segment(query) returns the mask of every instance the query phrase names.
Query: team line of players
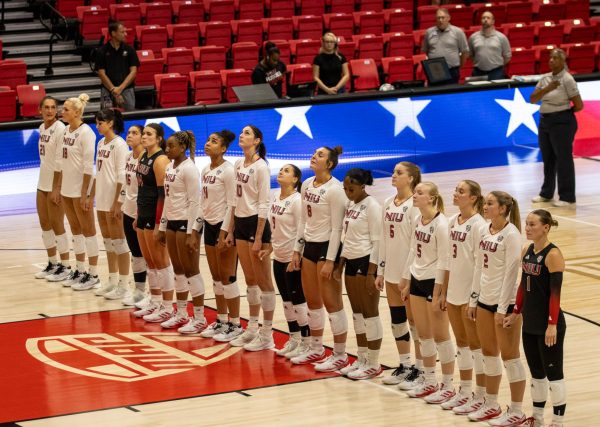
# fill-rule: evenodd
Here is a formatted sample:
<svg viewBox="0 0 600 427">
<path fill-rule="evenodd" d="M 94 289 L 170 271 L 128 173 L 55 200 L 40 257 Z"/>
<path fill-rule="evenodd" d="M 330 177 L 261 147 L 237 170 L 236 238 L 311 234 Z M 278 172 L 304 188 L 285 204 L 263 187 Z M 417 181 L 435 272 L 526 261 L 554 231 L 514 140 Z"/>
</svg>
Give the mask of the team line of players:
<svg viewBox="0 0 600 427">
<path fill-rule="evenodd" d="M 184 334 L 198 334 L 254 352 L 273 348 L 272 324 L 276 303 L 273 276 L 281 297 L 291 339 L 276 353 L 296 364 L 313 364 L 317 372 L 337 372 L 356 380 L 378 377 L 383 372 L 378 358 L 384 331 L 378 312 L 380 291 L 386 292 L 401 365 L 382 381 L 406 391 L 408 395 L 494 426 L 520 425 L 528 420 L 534 425 L 543 426 L 543 408 L 550 388 L 554 407 L 553 426 L 561 426 L 567 401 L 561 363 L 566 324 L 559 304 L 564 261 L 560 252 L 547 238 L 554 221 L 548 211 L 536 210 L 527 217 L 527 238 L 533 242 L 522 249 L 518 203 L 506 192 L 494 191 L 483 197 L 479 184 L 466 179 L 457 185 L 453 200 L 460 212 L 447 219 L 436 184 L 421 181 L 420 168 L 407 161 L 396 165 L 391 182 L 397 193 L 380 205 L 365 189 L 374 182 L 369 170 L 350 169 L 342 183 L 330 174 L 337 165 L 341 148 L 320 147 L 312 156 L 310 166 L 315 175 L 302 182 L 302 172 L 291 163 L 282 167 L 277 177 L 280 189 L 271 197 L 270 174 L 262 132 L 254 126 L 245 126 L 238 139 L 245 156 L 233 164 L 222 158 L 236 135 L 226 130 L 210 134 L 203 150 L 211 161 L 200 173 L 194 162 L 195 138 L 191 131 L 178 131 L 166 139 L 161 125 L 131 126 L 122 140 L 123 121 L 119 111 L 103 110 L 96 114 L 97 129 L 103 138 L 98 142 L 94 174 L 95 134 L 81 119 L 88 97 L 82 94 L 63 103 L 62 122 L 57 119 L 57 101 L 47 96 L 39 106 L 44 122 L 40 127 L 40 172 L 37 201 L 43 240 L 49 256 L 48 266 L 35 277 L 65 284 L 75 290 L 95 289 L 95 294 L 136 307 L 132 315 Z M 202 233 L 217 304 L 217 320 L 209 326 L 204 316 L 204 283 L 199 270 L 199 244 Z M 351 364 L 346 352 L 348 325 L 342 298 L 342 282 L 346 285 L 358 347 L 356 360 Z M 94 200 L 108 261 L 109 281 L 101 286 L 97 271 L 98 251 L 93 211 Z M 522 410 L 526 376 L 518 351 L 521 338 L 532 377 L 533 418 L 527 419 Z M 245 331 L 240 324 L 240 293 L 236 278 L 237 259 L 244 271 L 250 315 Z M 510 387 L 511 405 L 503 414 L 497 400 L 503 362 Z M 71 229 L 77 266 L 70 268 L 68 242 L 62 221 L 65 213 Z M 333 352 L 327 357 L 322 341 L 327 316 L 333 336 Z M 460 387 L 452 385 L 455 361 L 460 373 Z M 129 267 L 133 270 L 135 289 L 128 289 Z M 436 380 L 436 359 L 441 363 L 442 382 Z M 188 294 L 192 297 L 193 311 L 188 311 Z M 411 355 L 411 338 L 415 349 L 415 363 Z M 450 324 L 458 349 L 449 335 Z M 145 295 L 146 278 L 151 295 Z"/>
</svg>

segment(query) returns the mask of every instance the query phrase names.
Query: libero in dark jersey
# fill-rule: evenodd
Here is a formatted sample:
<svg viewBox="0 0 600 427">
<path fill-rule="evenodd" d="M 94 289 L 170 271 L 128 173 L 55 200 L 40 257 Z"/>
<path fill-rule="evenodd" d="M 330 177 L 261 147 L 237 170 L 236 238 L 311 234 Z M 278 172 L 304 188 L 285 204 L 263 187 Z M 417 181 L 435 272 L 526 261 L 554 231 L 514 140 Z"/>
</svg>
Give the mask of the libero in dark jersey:
<svg viewBox="0 0 600 427">
<path fill-rule="evenodd" d="M 523 346 L 532 377 L 531 395 L 533 402 L 533 425 L 544 425 L 543 416 L 548 389 L 550 390 L 553 406 L 553 417 L 552 426 L 563 426 L 563 419 L 566 407 L 566 392 L 563 373 L 563 348 L 566 326 L 564 315 L 560 308 L 560 295 L 565 264 L 560 250 L 547 239 L 550 228 L 558 225 L 547 210 L 535 210 L 528 215 L 526 223 L 526 232 L 528 240 L 534 241 L 522 253 L 522 276 L 513 313 L 505 319 L 504 327 L 510 327 L 520 313 L 523 317 L 523 327 L 522 332 Z"/>
</svg>

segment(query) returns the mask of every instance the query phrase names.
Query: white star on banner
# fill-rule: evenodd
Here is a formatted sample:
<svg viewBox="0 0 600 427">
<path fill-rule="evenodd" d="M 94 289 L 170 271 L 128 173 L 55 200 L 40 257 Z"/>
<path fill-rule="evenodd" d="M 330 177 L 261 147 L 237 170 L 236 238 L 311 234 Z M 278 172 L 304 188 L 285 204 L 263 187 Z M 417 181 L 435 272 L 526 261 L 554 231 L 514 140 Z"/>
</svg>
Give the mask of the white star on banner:
<svg viewBox="0 0 600 427">
<path fill-rule="evenodd" d="M 538 131 L 533 115 L 539 110 L 540 106 L 536 104 L 531 104 L 524 99 L 519 89 L 515 89 L 513 100 L 499 99 L 494 99 L 497 103 L 510 113 L 510 117 L 506 134 L 507 139 L 512 133 L 514 133 L 520 125 L 524 125 L 537 135 Z"/>
<path fill-rule="evenodd" d="M 395 101 L 379 101 L 379 104 L 389 112 L 394 115 L 395 119 L 394 132 L 394 136 L 396 136 L 408 127 L 423 138 L 426 138 L 417 117 L 426 107 L 432 100 L 428 100 L 414 101 L 409 98 L 400 98 Z"/>
<path fill-rule="evenodd" d="M 176 132 L 177 132 L 181 130 L 177 117 L 166 117 L 162 118 L 159 118 L 147 119 L 144 125 L 145 126 L 151 123 L 163 124 L 171 129 Z"/>
<path fill-rule="evenodd" d="M 21 131 L 22 133 L 23 146 L 27 145 L 32 135 L 36 132 L 38 132 L 38 130 L 36 129 L 26 129 Z"/>
<path fill-rule="evenodd" d="M 311 139 L 313 139 L 313 137 L 306 115 L 311 106 L 301 106 L 297 107 L 275 108 L 275 111 L 281 115 L 281 120 L 276 140 L 280 139 L 289 131 L 294 127 L 298 128 L 302 132 Z"/>
</svg>

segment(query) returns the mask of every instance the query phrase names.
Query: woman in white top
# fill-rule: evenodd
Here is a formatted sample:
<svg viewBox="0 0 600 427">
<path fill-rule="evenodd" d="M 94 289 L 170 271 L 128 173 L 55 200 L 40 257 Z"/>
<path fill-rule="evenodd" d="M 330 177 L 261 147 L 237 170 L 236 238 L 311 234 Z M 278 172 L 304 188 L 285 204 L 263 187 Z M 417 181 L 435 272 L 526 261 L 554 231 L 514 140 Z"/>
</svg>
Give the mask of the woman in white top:
<svg viewBox="0 0 600 427">
<path fill-rule="evenodd" d="M 436 392 L 441 389 L 444 396 L 454 397 L 453 376 L 455 353 L 454 346 L 450 338 L 448 317 L 446 312 L 442 310 L 440 297 L 444 285 L 448 278 L 448 248 L 449 242 L 448 221 L 444 213 L 443 201 L 436 185 L 430 182 L 423 182 L 416 186 L 412 204 L 419 209 L 421 214 L 418 218 L 412 235 L 410 251 L 405 267 L 402 284 L 402 295 L 407 298 L 410 293 L 411 309 L 419 336 L 420 350 L 424 366 L 424 381 L 406 393 L 412 398 L 425 398 L 426 402 L 438 400 L 439 396 Z M 442 368 L 443 379 L 441 384 L 437 383 L 435 371 L 437 355 Z"/>
<path fill-rule="evenodd" d="M 127 243 L 131 253 L 131 266 L 133 274 L 135 286 L 133 292 L 127 292 L 122 301 L 123 305 L 130 306 L 141 303 L 146 297 L 145 291 L 147 271 L 147 266 L 141 251 L 134 223 L 137 216 L 137 195 L 138 191 L 137 172 L 138 162 L 144 150 L 141 141 L 143 126 L 139 125 L 133 125 L 128 129 L 126 143 L 132 150 L 127 157 L 125 169 L 125 182 L 121 190 L 118 201 L 119 207 L 122 213 L 123 219 L 123 228 Z"/>
<path fill-rule="evenodd" d="M 57 152 L 60 152 L 65 125 L 58 120 L 57 111 L 58 106 L 57 100 L 49 96 L 44 96 L 39 105 L 39 111 L 43 121 L 39 128 L 39 139 L 38 148 L 40 160 L 40 172 L 37 186 L 36 203 L 38 216 L 42 233 L 42 239 L 48 255 L 48 264 L 43 270 L 35 274 L 36 279 L 46 279 L 52 282 L 64 280 L 70 274 L 68 240 L 64 226 L 64 209 L 59 199 L 57 203 L 52 202 L 50 195 L 53 189 L 54 174 Z M 60 256 L 60 262 L 57 256 L 57 251 Z"/>
<path fill-rule="evenodd" d="M 513 312 L 518 285 L 518 274 L 520 269 L 521 243 L 519 206 L 516 201 L 510 194 L 500 191 L 493 191 L 486 196 L 483 215 L 491 222 L 483 229 L 477 254 L 476 274 L 479 278 L 474 280 L 469 304 L 468 317 L 475 322 L 484 358 L 486 381 L 486 391 L 485 404 L 478 410 L 467 415 L 471 421 L 486 421 L 493 426 L 509 426 L 521 424 L 526 418 L 522 410 L 522 404 L 526 382 L 526 374 L 521 360 L 519 347 L 521 327 L 520 317 L 510 328 L 503 328 L 504 319 Z M 503 362 L 511 391 L 511 405 L 503 415 L 497 400 L 502 374 Z"/>
<path fill-rule="evenodd" d="M 126 143 L 119 134 L 123 132 L 124 126 L 123 119 L 119 110 L 105 109 L 96 113 L 96 125 L 99 132 L 104 137 L 98 142 L 96 158 L 96 172 L 92 192 L 95 196 L 98 221 L 103 239 L 107 257 L 109 274 L 109 280 L 108 284 L 95 291 L 95 295 L 104 297 L 109 300 L 122 299 L 128 289 L 130 255 L 123 228 L 123 219 L 118 199 L 125 181 L 126 165 L 129 151 Z"/>
<path fill-rule="evenodd" d="M 467 318 L 468 303 L 473 281 L 475 277 L 475 262 L 482 229 L 487 224 L 482 216 L 484 199 L 479 184 L 470 180 L 463 180 L 456 186 L 453 198 L 453 204 L 459 208 L 459 213 L 454 215 L 449 219 L 450 235 L 450 272 L 448 285 L 442 296 L 445 300 L 449 318 L 457 345 L 457 363 L 461 379 L 459 392 L 452 398 L 442 403 L 442 408 L 448 410 L 452 409 L 456 414 L 463 415 L 478 410 L 483 403 L 485 392 L 485 380 L 483 358 L 475 324 Z M 474 367 L 476 376 L 477 388 L 474 396 L 472 396 L 472 372 Z"/>
<path fill-rule="evenodd" d="M 65 129 L 59 154 L 57 158 L 54 182 L 55 188 L 60 189 L 60 194 L 73 237 L 73 247 L 76 259 L 76 267 L 62 284 L 70 287 L 75 290 L 88 290 L 94 288 L 99 282 L 97 269 L 98 259 L 98 247 L 93 209 L 93 199 L 91 192 L 94 164 L 95 135 L 91 128 L 82 121 L 83 111 L 90 97 L 86 94 L 82 94 L 75 98 L 68 98 L 63 105 L 62 118 L 68 125 Z M 88 257 L 89 271 L 85 272 L 85 262 L 86 252 Z M 53 192 L 53 201 L 58 204 L 58 192 Z"/>
<path fill-rule="evenodd" d="M 423 365 L 419 350 L 418 337 L 410 307 L 410 300 L 403 301 L 399 287 L 402 277 L 404 262 L 408 257 L 413 230 L 420 210 L 413 206 L 413 195 L 415 187 L 421 182 L 421 172 L 418 166 L 413 163 L 404 161 L 397 164 L 394 169 L 392 177 L 392 186 L 396 188 L 396 195 L 388 198 L 383 204 L 382 227 L 382 240 L 379 246 L 378 276 L 375 280 L 375 284 L 381 292 L 385 289 L 392 322 L 392 330 L 400 360 L 399 366 L 388 376 L 383 378 L 383 384 L 396 385 L 402 390 L 407 390 L 414 387 L 422 376 Z M 414 343 L 416 363 L 411 366 L 410 341 L 411 335 Z"/>
<path fill-rule="evenodd" d="M 372 197 L 367 194 L 365 186 L 373 184 L 373 178 L 370 171 L 354 167 L 347 172 L 343 184 L 346 195 L 349 200 L 345 211 L 340 262 L 333 275 L 336 279 L 341 280 L 342 271 L 345 270 L 345 283 L 353 314 L 354 327 L 358 346 L 358 357 L 355 362 L 341 369 L 339 372 L 351 379 L 362 380 L 376 377 L 383 371 L 379 362 L 379 355 L 383 334 L 383 329 L 379 315 L 379 291 L 374 284 L 377 268 L 381 235 L 381 205 Z"/>
<path fill-rule="evenodd" d="M 200 214 L 200 177 L 199 172 L 194 162 L 195 152 L 195 137 L 191 131 L 177 131 L 167 139 L 166 155 L 172 162 L 166 167 L 164 184 L 165 194 L 165 206 L 162 213 L 159 236 L 159 241 L 166 242 L 169 254 L 175 275 L 175 288 L 177 303 L 177 311 L 167 320 L 160 324 L 164 329 L 177 329 L 180 334 L 198 334 L 206 328 L 206 320 L 204 316 L 204 300 L 205 286 L 199 270 L 199 234 L 192 235 L 192 228 L 196 222 L 201 225 L 203 220 Z M 194 313 L 193 317 L 189 318 L 187 310 L 188 297 L 191 292 Z M 190 151 L 190 157 L 186 157 L 186 150 Z M 170 306 L 165 308 L 170 311 Z"/>
<path fill-rule="evenodd" d="M 341 233 L 347 199 L 340 182 L 331 174 L 337 165 L 339 156 L 342 152 L 342 148 L 338 146 L 334 148 L 321 147 L 316 150 L 311 159 L 311 168 L 316 175 L 304 181 L 301 191 L 302 201 L 302 215 L 294 250 L 293 263 L 295 269 L 301 269 L 303 288 L 309 310 L 309 325 L 311 333 L 311 343 L 308 351 L 291 359 L 293 364 L 308 364 L 316 362 L 315 369 L 320 372 L 332 372 L 345 367 L 348 363 L 346 344 L 348 322 L 343 306 L 341 282 L 333 278 L 333 270 L 339 261 Z M 327 311 L 334 340 L 333 354 L 326 359 L 322 340 L 326 316 L 324 305 Z"/>
<path fill-rule="evenodd" d="M 246 351 L 259 351 L 273 348 L 272 324 L 276 301 L 270 268 L 271 232 L 267 218 L 270 198 L 270 169 L 266 161 L 266 148 L 261 130 L 251 124 L 243 128 L 239 138 L 239 144 L 245 156 L 234 164 L 236 188 L 236 196 L 230 214 L 230 220 L 226 244 L 231 247 L 235 238 L 239 258 L 247 284 L 247 297 L 250 308 L 250 316 L 247 330 L 229 343 L 233 346 L 243 346 Z M 259 331 L 258 322 L 261 306 L 263 311 L 263 324 Z"/>
<path fill-rule="evenodd" d="M 302 177 L 301 170 L 293 164 L 287 164 L 281 168 L 277 177 L 280 188 L 273 196 L 269 215 L 270 224 L 272 231 L 273 258 L 273 275 L 283 301 L 284 315 L 287 321 L 290 338 L 287 342 L 276 354 L 290 359 L 297 354 L 301 354 L 308 348 L 310 333 L 308 325 L 308 308 L 303 291 L 300 271 L 293 269 L 292 260 L 298 225 L 301 218 L 301 200 L 300 191 L 302 183 Z"/>
<path fill-rule="evenodd" d="M 225 242 L 230 218 L 229 212 L 234 203 L 236 185 L 233 165 L 223 157 L 235 137 L 234 133 L 228 130 L 223 130 L 209 135 L 204 147 L 204 152 L 210 159 L 210 163 L 205 166 L 201 173 L 203 226 L 205 251 L 213 282 L 213 287 L 217 308 L 217 319 L 201 333 L 202 337 L 215 339 L 220 342 L 229 342 L 244 332 L 240 323 L 240 294 L 236 276 L 237 264 L 237 246 L 226 246 Z M 194 225 L 194 234 L 199 232 Z M 254 282 L 247 278 L 250 284 Z"/>
</svg>

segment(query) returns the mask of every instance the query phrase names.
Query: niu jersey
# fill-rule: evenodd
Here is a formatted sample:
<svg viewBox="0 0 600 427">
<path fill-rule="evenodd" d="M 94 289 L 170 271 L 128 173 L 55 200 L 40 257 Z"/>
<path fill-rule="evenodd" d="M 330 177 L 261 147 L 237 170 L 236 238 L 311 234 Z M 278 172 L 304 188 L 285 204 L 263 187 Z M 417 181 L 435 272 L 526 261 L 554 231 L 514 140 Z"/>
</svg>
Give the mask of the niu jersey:
<svg viewBox="0 0 600 427">
<path fill-rule="evenodd" d="M 125 168 L 129 151 L 127 144 L 120 136 L 116 136 L 114 139 L 107 143 L 103 137 L 98 144 L 96 158 L 96 173 L 95 177 L 96 185 L 96 208 L 100 211 L 110 211 L 115 198 L 117 184 L 124 184 L 125 180 Z"/>
<path fill-rule="evenodd" d="M 137 217 L 137 196 L 138 192 L 137 173 L 138 159 L 135 158 L 133 153 L 131 151 L 126 159 L 125 172 L 125 182 L 121 189 L 121 192 L 119 198 L 119 202 L 122 204 L 121 209 L 125 214 L 132 218 Z"/>
<path fill-rule="evenodd" d="M 291 261 L 294 249 L 294 245 L 301 216 L 301 193 L 295 192 L 284 199 L 280 199 L 280 191 L 277 191 L 273 197 L 271 206 L 269 212 L 269 221 L 272 232 L 271 241 L 273 249 L 273 255 L 275 260 L 282 263 L 287 263 Z"/>
<path fill-rule="evenodd" d="M 200 201 L 200 179 L 198 170 L 193 160 L 188 158 L 175 167 L 172 161 L 166 168 L 164 181 L 165 203 L 161 219 L 160 230 L 162 231 L 166 230 L 166 221 L 186 220 L 188 225 L 187 230 L 191 234 L 193 223 L 203 221 L 199 215 Z"/>
<path fill-rule="evenodd" d="M 548 245 L 538 253 L 534 253 L 534 245 L 531 244 L 522 260 L 522 275 L 519 293 L 522 297 L 521 307 L 515 307 L 523 316 L 523 331 L 530 334 L 544 335 L 549 324 L 556 324 L 559 329 L 566 329 L 564 314 L 560 308 L 560 287 L 552 288 L 550 281 L 550 273 L 546 265 L 546 258 L 549 252 L 557 246 L 552 244 Z"/>
<path fill-rule="evenodd" d="M 56 168 L 57 158 L 62 155 L 60 148 L 62 144 L 62 140 L 65 126 L 62 122 L 57 120 L 50 127 L 46 128 L 44 124 L 40 124 L 39 131 L 40 135 L 38 145 L 40 161 L 40 171 L 37 189 L 43 191 L 48 192 L 52 191 L 54 175 Z"/>
<path fill-rule="evenodd" d="M 448 258 L 449 254 L 448 249 L 449 242 L 448 229 L 448 220 L 442 213 L 438 213 L 428 224 L 423 224 L 421 216 L 418 217 L 412 236 L 409 256 L 406 263 L 403 275 L 405 279 L 410 280 L 411 275 L 419 281 L 435 279 L 435 283 L 443 283 L 445 273 L 448 269 Z"/>
<path fill-rule="evenodd" d="M 412 196 L 398 205 L 396 205 L 394 196 L 387 199 L 384 204 L 382 215 L 383 219 L 382 227 L 382 241 L 379 246 L 378 275 L 383 275 L 387 282 L 398 284 L 402 276 L 405 261 L 408 257 L 410 249 L 411 233 L 415 226 L 417 218 L 419 215 L 419 210 L 413 207 Z"/>
<path fill-rule="evenodd" d="M 236 188 L 234 180 L 234 167 L 230 162 L 224 161 L 221 165 L 213 169 L 210 168 L 210 164 L 204 167 L 201 174 L 202 198 L 202 209 L 204 221 L 208 222 L 209 224 L 214 225 L 223 221 L 228 221 L 229 213 L 229 208 L 233 206 Z"/>
<path fill-rule="evenodd" d="M 61 150 L 57 157 L 59 159 L 56 164 L 57 170 L 62 171 L 61 195 L 72 198 L 81 197 L 82 191 L 83 175 L 93 175 L 95 142 L 96 138 L 94 133 L 90 127 L 85 123 L 71 132 L 69 125 L 65 128 L 60 149 Z"/>
<path fill-rule="evenodd" d="M 154 172 L 154 163 L 159 156 L 164 155 L 163 150 L 159 150 L 149 157 L 146 151 L 143 152 L 139 160 L 136 174 L 138 183 L 138 195 L 137 202 L 139 213 L 138 211 L 139 216 L 154 216 L 157 207 L 158 195 L 156 176 Z"/>
<path fill-rule="evenodd" d="M 510 222 L 503 229 L 493 235 L 490 231 L 490 226 L 484 227 L 477 250 L 476 269 L 476 275 L 480 280 L 474 279 L 472 292 L 470 300 L 470 306 L 475 307 L 478 301 L 489 306 L 498 305 L 497 312 L 505 315 L 509 306 L 515 302 L 517 280 L 521 247 L 521 235 L 518 229 Z"/>
<path fill-rule="evenodd" d="M 459 222 L 459 213 L 449 219 L 450 254 L 449 271 L 450 269 L 447 297 L 447 301 L 454 305 L 468 304 L 474 278 L 476 258 L 476 251 L 478 247 L 483 229 L 486 225 L 486 222 L 482 216 L 477 213 L 462 223 Z"/>
<path fill-rule="evenodd" d="M 341 256 L 350 260 L 364 257 L 370 255 L 370 263 L 377 264 L 379 252 L 379 242 L 381 238 L 381 206 L 373 197 L 368 196 L 358 203 L 348 202 L 344 217 L 343 232 L 342 240 L 343 244 Z"/>
<path fill-rule="evenodd" d="M 259 218 L 267 218 L 270 195 L 270 170 L 264 159 L 261 158 L 248 166 L 244 166 L 244 158 L 235 162 L 235 196 L 234 200 L 235 210 L 235 216 L 241 218 L 258 215 Z"/>
</svg>

